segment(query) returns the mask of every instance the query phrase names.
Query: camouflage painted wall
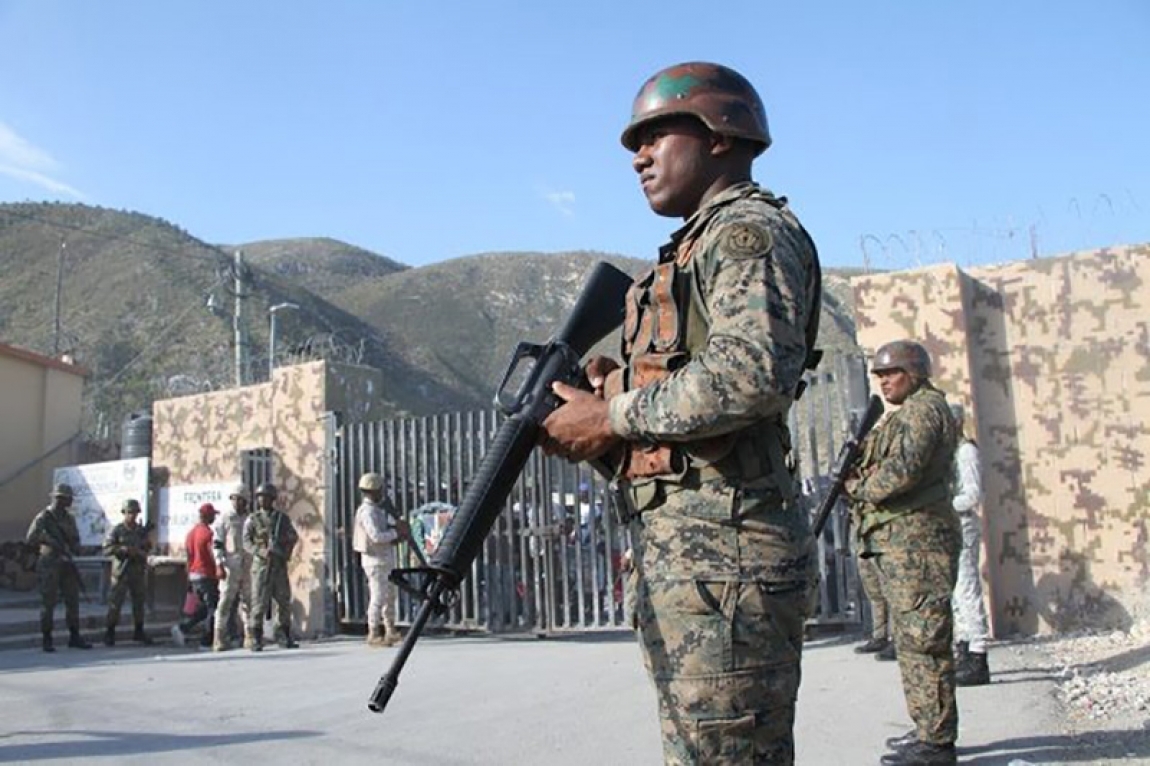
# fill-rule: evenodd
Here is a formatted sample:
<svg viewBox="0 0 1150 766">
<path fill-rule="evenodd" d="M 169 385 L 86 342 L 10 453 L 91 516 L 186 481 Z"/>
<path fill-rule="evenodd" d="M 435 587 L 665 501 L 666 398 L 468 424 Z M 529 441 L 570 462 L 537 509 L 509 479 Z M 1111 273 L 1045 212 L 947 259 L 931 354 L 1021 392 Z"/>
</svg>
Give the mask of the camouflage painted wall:
<svg viewBox="0 0 1150 766">
<path fill-rule="evenodd" d="M 937 361 L 939 386 L 971 408 L 981 451 L 984 482 L 984 567 L 996 636 L 1065 630 L 1082 625 L 1130 625 L 1131 614 L 1146 608 L 1145 586 L 1150 577 L 1150 479 L 1145 470 L 1150 448 L 1150 336 L 1145 301 L 1150 273 L 1150 245 L 1105 249 L 961 272 L 950 264 L 909 272 L 864 276 L 855 280 L 860 344 L 869 351 L 897 336 L 922 338 Z"/>
<path fill-rule="evenodd" d="M 328 587 L 330 553 L 326 538 L 327 412 L 348 412 L 357 417 L 378 417 L 382 374 L 376 369 L 318 362 L 276 369 L 270 383 L 156 402 L 153 409 L 153 464 L 167 486 L 235 481 L 242 475 L 241 451 L 270 448 L 273 458 L 273 481 L 280 490 L 279 507 L 287 512 L 301 536 L 288 571 L 293 591 L 293 622 L 303 636 L 313 637 L 334 627 L 324 623 L 333 599 Z"/>
</svg>

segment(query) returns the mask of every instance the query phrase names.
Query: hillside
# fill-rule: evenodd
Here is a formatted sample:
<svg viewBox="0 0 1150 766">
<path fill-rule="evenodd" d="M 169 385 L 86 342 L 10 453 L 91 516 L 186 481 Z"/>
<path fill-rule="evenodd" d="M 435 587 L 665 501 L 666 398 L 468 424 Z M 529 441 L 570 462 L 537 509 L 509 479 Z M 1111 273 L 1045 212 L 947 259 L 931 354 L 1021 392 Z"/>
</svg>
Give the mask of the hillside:
<svg viewBox="0 0 1150 766">
<path fill-rule="evenodd" d="M 415 269 L 353 246 L 326 238 L 277 240 L 221 246 L 206 244 L 166 221 L 135 213 L 68 204 L 0 204 L 0 340 L 51 354 L 56 346 L 54 303 L 57 265 L 64 242 L 59 345 L 92 371 L 87 398 L 87 428 L 115 437 L 124 416 L 159 398 L 234 385 L 232 251 L 242 249 L 250 276 L 251 296 L 245 304 L 251 334 L 253 381 L 267 378 L 268 307 L 287 300 L 302 309 L 279 313 L 279 363 L 323 357 L 380 367 L 385 377 L 384 395 L 389 411 L 419 414 L 487 406 L 515 343 L 525 340 L 544 342 L 571 309 L 588 271 L 597 260 L 606 260 L 632 275 L 649 266 L 645 261 L 595 252 L 480 254 Z M 827 272 L 820 345 L 829 350 L 855 347 L 846 280 Z M 613 353 L 616 339 L 609 339 L 600 350 Z M 214 294 L 214 313 L 205 303 Z"/>
</svg>

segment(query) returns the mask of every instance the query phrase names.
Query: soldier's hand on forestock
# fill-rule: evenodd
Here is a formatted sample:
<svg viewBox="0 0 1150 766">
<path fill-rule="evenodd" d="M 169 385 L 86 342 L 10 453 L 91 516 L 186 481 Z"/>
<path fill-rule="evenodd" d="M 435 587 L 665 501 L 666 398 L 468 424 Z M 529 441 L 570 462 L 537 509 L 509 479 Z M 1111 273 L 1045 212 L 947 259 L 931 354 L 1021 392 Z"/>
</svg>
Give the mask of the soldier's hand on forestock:
<svg viewBox="0 0 1150 766">
<path fill-rule="evenodd" d="M 540 443 L 547 455 L 559 455 L 572 463 L 598 458 L 622 440 L 611 429 L 608 414 L 608 403 L 594 394 L 557 381 L 552 387 L 553 392 L 565 402 L 544 420 Z"/>
<path fill-rule="evenodd" d="M 399 539 L 409 539 L 411 536 L 410 525 L 407 520 L 400 518 L 394 521 L 397 533 Z"/>
<path fill-rule="evenodd" d="M 594 356 L 585 364 L 584 371 L 595 395 L 602 399 L 611 398 L 606 393 L 606 386 L 609 374 L 613 371 L 619 369 L 620 365 L 612 358 L 601 356 Z"/>
</svg>

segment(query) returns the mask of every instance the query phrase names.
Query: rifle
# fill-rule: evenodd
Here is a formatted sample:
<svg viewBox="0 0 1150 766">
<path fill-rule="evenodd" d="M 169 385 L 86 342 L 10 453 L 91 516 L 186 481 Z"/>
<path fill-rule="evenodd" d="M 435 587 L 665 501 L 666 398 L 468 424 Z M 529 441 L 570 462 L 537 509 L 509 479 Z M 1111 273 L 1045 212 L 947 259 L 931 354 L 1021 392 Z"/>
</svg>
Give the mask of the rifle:
<svg viewBox="0 0 1150 766">
<path fill-rule="evenodd" d="M 74 560 L 66 536 L 59 527 L 55 519 L 48 518 L 45 522 L 44 529 L 55 545 L 61 564 L 65 570 L 69 571 L 76 580 L 81 598 L 87 603 L 91 603 L 84 582 L 77 565 Z"/>
<path fill-rule="evenodd" d="M 633 279 L 606 262 L 598 262 L 589 275 L 574 308 L 559 331 L 546 345 L 519 343 L 495 395 L 495 405 L 505 416 L 428 567 L 393 569 L 388 579 L 420 601 L 418 612 L 389 670 L 379 680 L 367 706 L 373 712 L 382 713 L 397 686 L 400 673 L 431 615 L 447 611 L 458 599 L 458 587 L 469 571 L 513 487 L 535 447 L 543 420 L 562 403 L 550 389 L 556 380 L 589 389 L 580 359 L 600 340 L 622 323 L 625 297 Z M 521 373 L 523 380 L 510 394 L 509 384 Z"/>
<path fill-rule="evenodd" d="M 862 442 L 884 411 L 882 400 L 876 395 L 871 395 L 866 409 L 855 431 L 840 449 L 833 472 L 834 480 L 828 492 L 824 495 L 816 512 L 813 534 L 816 539 L 820 536 L 834 506 L 843 489 L 849 474 L 860 455 Z"/>
</svg>

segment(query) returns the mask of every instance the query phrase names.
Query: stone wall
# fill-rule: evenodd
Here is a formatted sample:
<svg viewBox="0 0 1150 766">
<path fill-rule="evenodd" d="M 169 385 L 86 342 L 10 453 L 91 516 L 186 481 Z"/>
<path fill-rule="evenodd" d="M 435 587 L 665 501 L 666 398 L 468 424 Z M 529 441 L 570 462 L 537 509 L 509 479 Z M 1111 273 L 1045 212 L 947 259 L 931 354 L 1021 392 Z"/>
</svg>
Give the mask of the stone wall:
<svg viewBox="0 0 1150 766">
<path fill-rule="evenodd" d="M 1150 444 L 1150 320 L 1145 309 L 1150 268 L 1150 246 L 1113 248 L 963 271 L 949 265 L 855 279 L 859 342 L 870 353 L 887 340 L 909 337 L 923 341 L 936 361 L 936 383 L 971 412 L 982 456 L 985 569 L 996 636 L 1066 630 L 1082 625 L 1129 625 L 1132 613 L 1144 608 L 1150 561 L 1147 545 L 1150 522 L 1150 478 L 1145 471 Z"/>
</svg>

